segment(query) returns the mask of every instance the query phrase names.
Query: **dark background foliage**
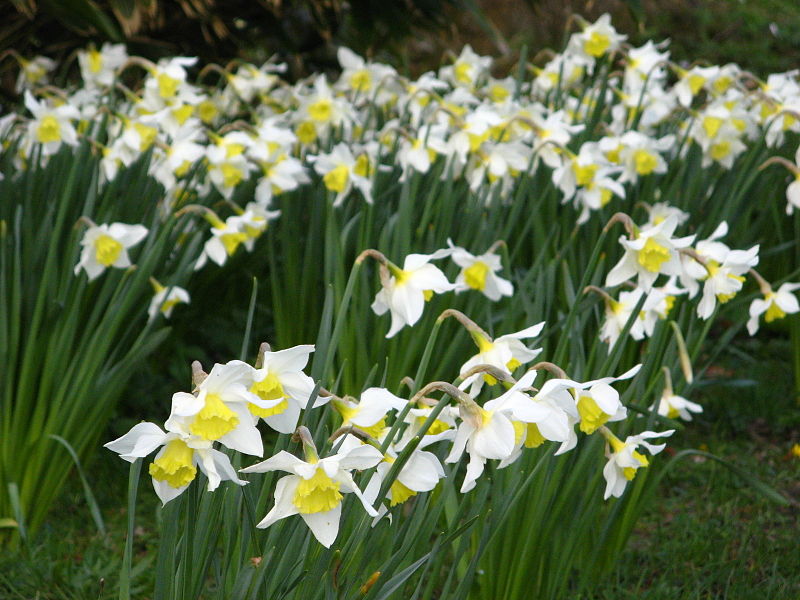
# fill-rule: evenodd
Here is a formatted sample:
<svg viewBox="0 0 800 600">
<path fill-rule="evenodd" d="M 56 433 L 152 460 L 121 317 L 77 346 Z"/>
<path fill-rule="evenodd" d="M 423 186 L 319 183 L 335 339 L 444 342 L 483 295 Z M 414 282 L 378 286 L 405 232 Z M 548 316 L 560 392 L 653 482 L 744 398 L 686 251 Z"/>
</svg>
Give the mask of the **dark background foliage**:
<svg viewBox="0 0 800 600">
<path fill-rule="evenodd" d="M 759 74 L 787 70 L 800 64 L 800 7 L 795 0 L 479 0 L 4 0 L 0 5 L 0 76 L 6 96 L 11 93 L 17 65 L 3 52 L 11 48 L 26 57 L 41 54 L 62 60 L 89 43 L 126 42 L 130 52 L 151 58 L 179 55 L 201 56 L 201 60 L 225 63 L 234 57 L 259 62 L 276 53 L 289 63 L 291 76 L 298 77 L 314 71 L 335 68 L 335 47 L 342 44 L 373 58 L 391 62 L 413 74 L 437 66 L 446 50 L 457 51 L 468 42 L 480 53 L 495 55 L 500 72 L 516 62 L 523 46 L 531 57 L 544 47 L 560 47 L 572 13 L 580 14 L 591 20 L 609 11 L 615 24 L 636 45 L 648 39 L 672 38 L 673 58 L 685 62 L 701 59 L 716 63 L 737 62 Z"/>
</svg>

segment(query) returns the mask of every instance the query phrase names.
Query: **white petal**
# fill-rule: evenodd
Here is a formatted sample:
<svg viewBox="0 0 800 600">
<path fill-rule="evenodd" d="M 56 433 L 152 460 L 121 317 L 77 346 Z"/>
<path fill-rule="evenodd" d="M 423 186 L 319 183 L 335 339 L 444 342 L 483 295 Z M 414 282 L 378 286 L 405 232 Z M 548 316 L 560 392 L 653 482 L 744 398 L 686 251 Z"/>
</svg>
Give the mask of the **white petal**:
<svg viewBox="0 0 800 600">
<path fill-rule="evenodd" d="M 279 433 L 290 434 L 295 431 L 301 410 L 299 404 L 293 400 L 289 400 L 287 408 L 281 413 L 264 418 L 267 425 Z"/>
<path fill-rule="evenodd" d="M 277 483 L 274 495 L 275 504 L 271 511 L 257 525 L 258 528 L 264 528 L 268 527 L 275 522 L 283 518 L 297 514 L 298 510 L 292 501 L 301 478 L 295 475 L 290 475 L 280 479 Z"/>
<path fill-rule="evenodd" d="M 349 470 L 354 469 L 361 470 L 370 468 L 378 464 L 383 458 L 379 450 L 368 444 L 364 444 L 349 451 L 339 460 L 339 465 L 341 469 Z"/>
<path fill-rule="evenodd" d="M 278 454 L 256 464 L 239 470 L 243 473 L 261 473 L 279 470 L 291 473 L 295 473 L 295 468 L 306 462 L 286 451 L 280 451 Z"/>
<path fill-rule="evenodd" d="M 138 458 L 146 456 L 163 444 L 167 434 L 154 424 L 149 422 L 144 422 L 136 425 L 124 435 L 103 445 L 105 447 L 119 454 L 121 458 L 129 462 L 133 462 Z"/>
<path fill-rule="evenodd" d="M 329 511 L 309 514 L 301 514 L 301 516 L 308 526 L 319 543 L 328 548 L 330 547 L 337 537 L 342 508 L 341 501 L 337 506 Z"/>
</svg>

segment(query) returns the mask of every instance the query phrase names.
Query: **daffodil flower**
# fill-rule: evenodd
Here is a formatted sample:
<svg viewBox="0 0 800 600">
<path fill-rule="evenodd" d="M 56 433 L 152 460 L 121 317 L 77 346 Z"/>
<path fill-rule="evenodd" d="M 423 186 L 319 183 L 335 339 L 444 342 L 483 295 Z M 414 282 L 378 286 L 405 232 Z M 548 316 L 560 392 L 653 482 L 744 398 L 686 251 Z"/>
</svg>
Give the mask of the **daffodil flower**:
<svg viewBox="0 0 800 600">
<path fill-rule="evenodd" d="M 148 315 L 151 320 L 155 318 L 158 314 L 162 314 L 165 318 L 169 318 L 175 306 L 182 303 L 186 304 L 190 302 L 190 295 L 184 288 L 177 286 L 165 286 L 151 278 L 151 282 L 155 292 L 148 309 Z"/>
<path fill-rule="evenodd" d="M 511 457 L 517 444 L 517 437 L 511 407 L 502 405 L 495 410 L 483 409 L 468 396 L 459 400 L 459 412 L 462 420 L 458 427 L 451 451 L 445 460 L 446 463 L 454 463 L 459 461 L 465 450 L 469 455 L 466 473 L 460 491 L 466 493 L 475 487 L 477 480 L 484 471 L 485 464 L 487 459 L 502 460 Z"/>
<path fill-rule="evenodd" d="M 504 296 L 512 296 L 514 288 L 511 282 L 498 276 L 497 271 L 502 270 L 501 257 L 493 252 L 495 245 L 482 255 L 475 256 L 463 248 L 454 245 L 452 240 L 448 239 L 448 244 L 452 251 L 451 258 L 462 269 L 455 281 L 455 289 L 456 293 L 469 289 L 474 289 L 481 292 L 492 301 L 498 301 Z"/>
<path fill-rule="evenodd" d="M 372 437 L 378 439 L 386 427 L 386 417 L 391 410 L 401 411 L 406 405 L 408 401 L 394 395 L 386 389 L 374 387 L 363 391 L 360 396 L 359 403 L 347 398 L 333 398 L 333 406 L 343 419 L 342 426 L 352 425 L 364 431 Z"/>
<path fill-rule="evenodd" d="M 187 75 L 186 68 L 194 65 L 197 61 L 197 57 L 173 57 L 162 59 L 155 65 L 151 65 L 151 72 L 145 80 L 143 98 L 143 103 L 150 108 L 153 113 L 167 106 L 182 102 L 187 99 L 192 104 L 200 101 L 195 87 L 187 82 Z"/>
<path fill-rule="evenodd" d="M 418 447 L 414 449 L 390 486 L 386 496 L 390 508 L 404 503 L 419 493 L 428 492 L 434 489 L 440 480 L 446 476 L 442 465 L 438 458 L 433 453 L 423 450 L 426 446 L 438 440 L 428 439 L 425 435 Z M 372 504 L 377 497 L 381 485 L 386 478 L 400 450 L 390 447 L 379 464 L 364 491 L 364 495 Z M 388 512 L 388 508 L 382 503 L 377 510 L 378 514 L 373 521 L 373 526 Z"/>
<path fill-rule="evenodd" d="M 428 255 L 420 254 L 411 254 L 406 256 L 402 269 L 387 261 L 381 270 L 382 289 L 378 292 L 371 306 L 373 311 L 379 316 L 389 311 L 391 315 L 391 327 L 385 338 L 391 338 L 406 325 L 412 326 L 421 318 L 425 303 L 435 293 L 444 293 L 454 288 L 440 269 L 430 263 L 431 260 L 442 258 L 450 254 L 450 249 L 442 249 Z"/>
<path fill-rule="evenodd" d="M 694 239 L 694 235 L 681 238 L 673 238 L 672 236 L 678 224 L 676 217 L 669 217 L 656 225 L 639 229 L 636 236 L 632 240 L 621 236 L 619 241 L 625 250 L 623 257 L 610 271 L 606 279 L 606 286 L 616 286 L 637 275 L 639 286 L 645 289 L 651 288 L 659 274 L 680 275 L 683 271 L 678 250 L 690 246 Z"/>
<path fill-rule="evenodd" d="M 478 365 L 488 364 L 510 375 L 519 366 L 529 362 L 539 355 L 542 349 L 530 349 L 520 340 L 536 337 L 540 334 L 546 323 L 542 322 L 517 332 L 500 336 L 493 340 L 484 332 L 475 330 L 470 332 L 480 351 L 463 364 L 460 369 L 461 375 L 465 374 Z M 466 378 L 462 385 L 470 387 L 470 394 L 475 397 L 480 391 L 485 381 L 491 385 L 497 382 L 494 377 L 488 374 L 477 373 Z"/>
<path fill-rule="evenodd" d="M 124 44 L 116 44 L 104 43 L 99 51 L 93 46 L 86 50 L 78 52 L 78 62 L 80 69 L 81 77 L 86 87 L 108 87 L 113 84 L 116 70 L 128 60 L 128 55 Z"/>
<path fill-rule="evenodd" d="M 629 379 L 636 375 L 641 368 L 641 364 L 632 368 L 618 377 L 607 377 L 578 384 L 574 388 L 576 396 L 576 405 L 580 418 L 580 430 L 588 435 L 593 433 L 607 422 L 619 421 L 627 418 L 627 410 L 620 400 L 618 392 L 608 384 Z"/>
<path fill-rule="evenodd" d="M 579 419 L 573 396 L 569 391 L 576 383 L 567 379 L 551 379 L 545 382 L 541 389 L 530 395 L 529 389 L 537 375 L 537 371 L 529 370 L 508 390 L 500 396 L 487 402 L 483 408 L 487 411 L 506 411 L 511 415 L 515 433 L 515 447 L 511 455 L 501 461 L 499 469 L 514 462 L 521 453 L 522 447 L 533 448 L 540 446 L 546 440 L 560 442 L 561 446 L 555 454 L 561 454 L 572 448 L 577 441 L 573 426 Z"/>
<path fill-rule="evenodd" d="M 349 93 L 350 97 L 358 96 L 363 102 L 372 101 L 378 105 L 383 105 L 389 100 L 390 92 L 387 88 L 388 80 L 396 77 L 397 73 L 392 67 L 379 63 L 368 62 L 347 48 L 341 46 L 337 51 L 337 59 L 342 68 L 342 72 L 336 84 L 337 88 Z"/>
<path fill-rule="evenodd" d="M 470 45 L 466 45 L 456 59 L 453 65 L 442 67 L 439 71 L 440 78 L 449 82 L 456 86 L 461 86 L 467 89 L 471 89 L 475 88 L 479 81 L 487 76 L 492 62 L 492 58 L 480 56 L 474 52 Z"/>
<path fill-rule="evenodd" d="M 604 12 L 595 23 L 587 24 L 580 33 L 572 34 L 568 44 L 568 51 L 581 55 L 593 64 L 596 59 L 604 55 L 615 52 L 627 37 L 618 33 L 611 24 L 610 15 Z"/>
<path fill-rule="evenodd" d="M 198 270 L 205 266 L 209 258 L 219 266 L 223 266 L 229 256 L 233 256 L 242 244 L 249 250 L 253 248 L 254 235 L 256 225 L 262 232 L 268 223 L 262 218 L 257 224 L 252 221 L 258 216 L 253 211 L 243 219 L 241 214 L 232 216 L 223 221 L 213 212 L 207 209 L 203 213 L 205 218 L 212 225 L 211 229 L 212 237 L 207 240 L 200 256 L 194 265 L 194 270 Z"/>
<path fill-rule="evenodd" d="M 248 408 L 252 404 L 264 409 L 274 407 L 280 400 L 264 400 L 250 391 L 254 375 L 254 368 L 241 361 L 236 360 L 223 364 L 215 364 L 211 371 L 196 387 L 196 394 L 178 392 L 173 395 L 171 414 L 165 425 L 170 430 L 212 442 L 217 441 L 229 448 L 243 453 L 258 456 L 263 456 L 263 445 L 260 433 L 256 427 L 256 418 Z M 196 374 L 199 365 L 195 363 L 194 367 Z"/>
<path fill-rule="evenodd" d="M 153 423 L 145 422 L 135 425 L 127 434 L 103 446 L 117 453 L 125 460 L 131 462 L 148 455 L 160 447 L 163 447 L 148 467 L 156 493 L 164 504 L 179 496 L 196 477 L 198 466 L 208 479 L 208 491 L 214 491 L 223 480 L 229 480 L 238 485 L 244 485 L 248 482 L 238 479 L 227 455 L 212 448 L 212 443 L 196 436 L 185 436 L 168 428 L 166 433 Z"/>
<path fill-rule="evenodd" d="M 749 310 L 750 317 L 747 322 L 748 333 L 753 336 L 758 329 L 759 319 L 763 314 L 766 323 L 783 318 L 787 315 L 800 312 L 800 305 L 794 294 L 795 290 L 800 289 L 800 283 L 784 283 L 775 292 L 767 285 L 763 298 L 756 298 L 751 304 Z"/>
<path fill-rule="evenodd" d="M 64 103 L 57 106 L 50 106 L 46 100 L 37 101 L 30 92 L 26 90 L 24 96 L 25 107 L 31 112 L 33 118 L 28 124 L 27 138 L 25 144 L 29 148 L 37 143 L 41 145 L 42 153 L 46 156 L 54 154 L 64 144 L 76 146 L 78 142 L 77 133 L 72 122 L 80 117 L 79 111 L 73 106 L 68 103 Z"/>
<path fill-rule="evenodd" d="M 679 418 L 690 422 L 692 419 L 691 413 L 700 413 L 704 411 L 702 406 L 683 397 L 675 394 L 665 389 L 664 393 L 660 397 L 657 409 L 658 414 L 673 419 Z"/>
<path fill-rule="evenodd" d="M 82 268 L 85 271 L 90 281 L 96 278 L 108 267 L 121 268 L 129 268 L 131 264 L 127 249 L 141 242 L 146 236 L 148 232 L 147 228 L 141 225 L 128 225 L 121 223 L 114 223 L 110 224 L 92 225 L 87 228 L 81 241 L 82 248 L 80 260 L 73 270 L 76 276 Z"/>
<path fill-rule="evenodd" d="M 690 107 L 694 98 L 705 88 L 719 76 L 720 70 L 719 66 L 702 67 L 698 66 L 694 66 L 688 70 L 678 68 L 676 69 L 680 79 L 673 89 L 681 105 L 685 107 Z"/>
<path fill-rule="evenodd" d="M 269 427 L 281 433 L 288 434 L 295 430 L 300 413 L 307 405 L 314 386 L 313 380 L 303 372 L 314 349 L 314 345 L 301 345 L 282 350 L 262 352 L 249 391 L 263 401 L 273 403 L 269 406 L 262 406 L 254 403 L 249 405 L 250 412 L 257 417 L 263 419 Z M 330 400 L 330 396 L 318 396 L 314 402 L 313 407 L 323 406 Z"/>
<path fill-rule="evenodd" d="M 357 159 L 346 143 L 338 143 L 330 152 L 308 157 L 314 164 L 315 171 L 322 176 L 325 187 L 329 190 L 336 193 L 336 197 L 333 203 L 334 206 L 339 206 L 349 194 L 354 186 L 362 193 L 367 203 L 372 204 L 372 177 L 374 159 L 369 158 L 370 151 L 359 152 Z"/>
<path fill-rule="evenodd" d="M 787 186 L 786 193 L 787 204 L 786 209 L 786 215 L 792 215 L 795 209 L 800 209 L 800 147 L 798 147 L 795 156 L 794 165 L 792 171 L 794 178 L 791 183 Z"/>
<path fill-rule="evenodd" d="M 49 83 L 49 74 L 56 69 L 56 62 L 49 58 L 42 56 L 37 56 L 31 59 L 18 58 L 21 68 L 16 81 L 15 92 L 18 93 L 29 90 L 35 86 L 43 85 Z"/>
<path fill-rule="evenodd" d="M 424 442 L 430 438 L 431 442 L 453 439 L 457 425 L 458 407 L 448 405 L 443 408 L 436 419 L 423 437 Z M 414 408 L 410 408 L 403 419 L 408 425 L 403 432 L 401 439 L 393 445 L 400 450 L 417 435 L 435 407 L 421 404 Z"/>
<path fill-rule="evenodd" d="M 275 471 L 283 471 L 291 474 L 278 480 L 274 494 L 275 504 L 268 514 L 257 524 L 257 528 L 266 528 L 280 519 L 299 514 L 320 544 L 329 548 L 337 538 L 342 508 L 343 493 L 354 493 L 370 516 L 376 517 L 378 513 L 370 504 L 352 478 L 351 471 L 355 469 L 363 470 L 377 465 L 383 458 L 380 452 L 370 445 L 364 445 L 323 458 L 319 458 L 307 433 L 304 441 L 305 461 L 283 450 L 267 460 L 241 470 L 242 473 L 259 473 Z"/>
<path fill-rule="evenodd" d="M 610 496 L 621 497 L 629 481 L 634 478 L 638 469 L 649 466 L 649 459 L 638 451 L 639 446 L 646 448 L 652 456 L 663 450 L 666 444 L 655 445 L 644 441 L 648 439 L 671 436 L 674 430 L 659 432 L 646 431 L 634 436 L 628 436 L 624 442 L 619 439 L 607 428 L 603 427 L 601 431 L 607 441 L 605 455 L 609 459 L 602 472 L 607 483 L 603 498 L 607 500 Z"/>
<path fill-rule="evenodd" d="M 727 302 L 741 290 L 745 279 L 744 274 L 759 262 L 759 246 L 757 245 L 747 250 L 732 250 L 726 253 L 723 259 L 719 262 L 713 259 L 706 260 L 705 267 L 707 274 L 703 281 L 703 294 L 697 308 L 697 313 L 700 318 L 705 320 L 711 317 L 718 302 L 722 304 Z"/>
</svg>

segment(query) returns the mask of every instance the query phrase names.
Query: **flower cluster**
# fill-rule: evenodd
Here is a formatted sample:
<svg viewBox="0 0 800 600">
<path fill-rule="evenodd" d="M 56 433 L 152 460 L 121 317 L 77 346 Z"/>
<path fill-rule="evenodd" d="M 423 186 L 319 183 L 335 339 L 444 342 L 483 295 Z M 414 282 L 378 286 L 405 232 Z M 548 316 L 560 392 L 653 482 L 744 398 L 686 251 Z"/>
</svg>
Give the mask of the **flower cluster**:
<svg viewBox="0 0 800 600">
<path fill-rule="evenodd" d="M 163 429 L 152 423 L 141 423 L 106 446 L 131 462 L 161 448 L 148 468 L 156 491 L 164 504 L 180 495 L 196 477 L 198 467 L 208 478 L 208 491 L 214 491 L 224 479 L 243 486 L 224 449 L 258 457 L 264 455 L 258 421 L 283 434 L 293 433 L 303 446 L 303 459 L 284 451 L 240 471 L 244 473 L 285 472 L 274 488 L 274 506 L 257 526 L 267 527 L 281 519 L 299 514 L 319 542 L 329 548 L 337 537 L 344 495 L 352 492 L 375 521 L 418 494 L 431 491 L 445 475 L 442 463 L 458 463 L 466 451 L 469 456 L 460 492 L 469 492 L 484 473 L 487 461 L 496 461 L 499 469 L 514 463 L 526 448 L 536 448 L 548 441 L 558 442 L 557 455 L 575 448 L 579 431 L 589 436 L 599 431 L 609 441 L 608 462 L 603 472 L 608 484 L 605 496 L 620 496 L 637 469 L 649 464 L 637 448 L 642 445 L 654 455 L 664 447 L 648 445 L 644 439 L 672 434 L 645 432 L 621 442 L 605 425 L 626 418 L 627 411 L 612 383 L 635 377 L 638 366 L 621 375 L 582 382 L 570 379 L 553 363 L 537 362 L 516 381 L 512 374 L 539 354 L 520 340 L 539 336 L 544 323 L 493 339 L 462 313 L 450 309 L 442 317 L 452 316 L 464 325 L 480 351 L 461 366 L 458 386 L 442 382 L 428 383 L 407 401 L 382 387 L 367 388 L 358 398 L 342 397 L 316 387 L 303 372 L 314 346 L 299 346 L 272 353 L 264 343 L 254 366 L 237 360 L 215 365 L 207 375 L 196 362 L 193 366 L 194 391 L 173 394 L 171 413 Z M 302 410 L 313 410 L 327 404 L 338 415 L 341 427 L 330 437 L 331 450 L 322 457 L 306 427 L 297 428 Z M 374 469 L 363 491 L 354 478 L 355 472 Z M 536 388 L 532 386 L 543 371 L 556 375 Z M 428 449 L 445 443 L 449 446 L 438 453 Z M 437 391 L 446 395 L 438 401 L 429 396 Z M 488 399 L 479 400 L 484 388 Z"/>
</svg>

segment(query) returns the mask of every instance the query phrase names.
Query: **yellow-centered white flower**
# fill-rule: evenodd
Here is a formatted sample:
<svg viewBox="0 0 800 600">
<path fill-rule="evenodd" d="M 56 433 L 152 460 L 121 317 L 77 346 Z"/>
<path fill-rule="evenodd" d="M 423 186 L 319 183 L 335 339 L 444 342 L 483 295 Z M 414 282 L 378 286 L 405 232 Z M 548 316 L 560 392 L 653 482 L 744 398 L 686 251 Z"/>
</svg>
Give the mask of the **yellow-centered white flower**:
<svg viewBox="0 0 800 600">
<path fill-rule="evenodd" d="M 654 445 L 644 440 L 655 438 L 671 436 L 674 430 L 659 432 L 646 431 L 634 436 L 629 436 L 623 442 L 607 429 L 603 427 L 603 433 L 607 441 L 605 452 L 608 461 L 603 470 L 603 474 L 607 483 L 603 498 L 607 500 L 610 496 L 621 497 L 628 482 L 634 478 L 637 470 L 650 464 L 648 458 L 638 451 L 639 446 L 646 448 L 652 456 L 663 450 L 666 444 Z"/>
<path fill-rule="evenodd" d="M 295 431 L 300 413 L 307 405 L 314 388 L 314 381 L 302 371 L 308 363 L 310 355 L 316 348 L 312 345 L 300 345 L 277 351 L 268 351 L 263 354 L 262 366 L 254 371 L 253 380 L 249 390 L 263 401 L 275 403 L 270 406 L 251 404 L 249 408 L 252 414 L 264 420 L 268 426 L 280 433 L 288 434 Z M 323 406 L 330 400 L 330 396 L 317 396 L 311 408 Z"/>
<path fill-rule="evenodd" d="M 368 445 L 361 445 L 348 451 L 319 459 L 314 452 L 308 452 L 307 460 L 303 460 L 285 451 L 252 466 L 241 470 L 242 473 L 259 473 L 275 471 L 283 471 L 291 474 L 277 481 L 274 496 L 275 506 L 256 526 L 263 529 L 283 518 L 299 514 L 320 544 L 329 548 L 337 538 L 342 507 L 343 493 L 354 493 L 370 516 L 376 517 L 378 513 L 370 504 L 352 478 L 351 471 L 355 469 L 362 470 L 376 465 L 384 458 L 378 450 Z"/>
<path fill-rule="evenodd" d="M 136 425 L 125 435 L 103 446 L 117 453 L 125 460 L 131 462 L 146 456 L 160 447 L 162 448 L 148 468 L 155 490 L 163 505 L 180 495 L 196 477 L 198 466 L 208 479 L 208 491 L 214 491 L 224 479 L 244 486 L 247 482 L 238 478 L 227 455 L 212 448 L 212 442 L 192 435 L 187 436 L 167 428 L 167 432 L 162 431 L 157 425 L 149 422 L 143 422 Z"/>
<path fill-rule="evenodd" d="M 451 258 L 462 269 L 455 281 L 455 289 L 456 293 L 470 289 L 477 290 L 493 301 L 498 301 L 504 296 L 513 296 L 514 287 L 511 282 L 498 276 L 497 272 L 502 269 L 501 257 L 490 250 L 481 255 L 475 256 L 463 248 L 453 244 L 452 240 L 448 238 L 448 245 L 452 251 Z"/>
<path fill-rule="evenodd" d="M 450 255 L 450 249 L 442 249 L 428 255 L 420 254 L 411 254 L 406 256 L 402 269 L 390 263 L 388 267 L 381 269 L 381 280 L 382 288 L 377 294 L 371 306 L 372 310 L 379 316 L 389 311 L 391 316 L 391 326 L 385 338 L 391 338 L 406 325 L 412 326 L 421 318 L 425 303 L 436 293 L 444 293 L 454 288 L 442 271 L 429 262 Z"/>
<path fill-rule="evenodd" d="M 224 364 L 215 364 L 208 376 L 197 386 L 195 393 L 177 392 L 172 396 L 172 411 L 165 425 L 169 430 L 178 432 L 188 437 L 192 435 L 210 442 L 217 441 L 229 448 L 243 453 L 258 456 L 263 456 L 263 445 L 260 433 L 256 427 L 257 418 L 248 410 L 251 403 L 261 408 L 270 408 L 276 405 L 280 400 L 264 400 L 250 391 L 254 376 L 254 368 L 242 361 L 235 360 Z"/>
<path fill-rule="evenodd" d="M 94 225 L 87 228 L 81 241 L 82 248 L 80 260 L 73 270 L 76 276 L 82 268 L 85 271 L 90 281 L 96 278 L 108 267 L 121 268 L 129 268 L 131 264 L 127 249 L 139 243 L 146 237 L 148 232 L 147 228 L 141 225 L 128 225 L 121 223 Z"/>
</svg>

